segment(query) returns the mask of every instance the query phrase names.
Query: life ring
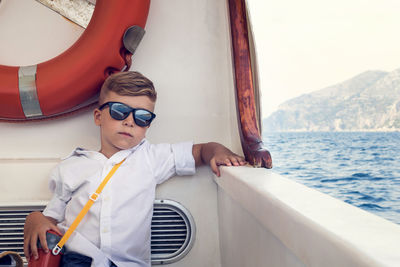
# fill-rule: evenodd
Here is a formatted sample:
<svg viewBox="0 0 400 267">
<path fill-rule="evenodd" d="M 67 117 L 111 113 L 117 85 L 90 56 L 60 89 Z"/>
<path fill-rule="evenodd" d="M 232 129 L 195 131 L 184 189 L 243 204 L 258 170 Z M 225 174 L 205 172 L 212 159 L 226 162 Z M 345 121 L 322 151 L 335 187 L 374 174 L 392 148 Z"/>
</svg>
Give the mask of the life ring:
<svg viewBox="0 0 400 267">
<path fill-rule="evenodd" d="M 150 5 L 150 0 L 97 0 L 93 14 L 89 24 L 78 40 L 68 49 L 57 57 L 33 66 L 10 66 L 0 65 L 0 119 L 10 121 L 22 121 L 38 119 L 43 119 L 60 115 L 79 109 L 96 96 L 102 83 L 109 74 L 121 70 L 129 64 L 130 57 L 144 33 L 144 29 Z M 131 44 L 129 39 L 134 40 Z"/>
</svg>

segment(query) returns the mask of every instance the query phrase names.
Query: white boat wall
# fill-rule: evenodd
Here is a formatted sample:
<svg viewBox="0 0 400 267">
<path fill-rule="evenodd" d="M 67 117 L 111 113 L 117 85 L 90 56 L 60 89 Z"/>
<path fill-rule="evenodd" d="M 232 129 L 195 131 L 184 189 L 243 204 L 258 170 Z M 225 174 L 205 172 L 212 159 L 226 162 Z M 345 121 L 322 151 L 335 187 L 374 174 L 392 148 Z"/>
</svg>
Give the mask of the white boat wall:
<svg viewBox="0 0 400 267">
<path fill-rule="evenodd" d="M 208 167 L 200 167 L 194 176 L 172 178 L 157 188 L 157 199 L 176 201 L 186 208 L 194 219 L 195 228 L 194 242 L 181 259 L 167 266 L 200 266 L 247 267 L 268 266 L 274 267 L 293 266 L 400 266 L 400 226 L 276 174 L 273 169 L 245 167 L 221 167 L 222 175 L 218 179 Z M 149 130 L 147 138 L 154 143 L 192 140 L 196 143 L 212 141 L 220 142 L 237 153 L 242 154 L 236 104 L 228 2 L 224 0 L 152 0 L 144 37 L 133 58 L 132 70 L 140 71 L 154 82 L 159 96 L 155 111 L 157 117 Z M 35 122 L 15 123 L 0 122 L 0 249 L 4 244 L 11 250 L 21 248 L 21 243 L 8 241 L 4 233 L 10 229 L 23 227 L 23 223 L 13 224 L 1 216 L 3 210 L 46 205 L 51 195 L 48 189 L 48 174 L 53 167 L 76 147 L 99 150 L 99 129 L 94 125 L 91 110 L 86 110 L 67 117 Z M 35 1 L 17 0 L 1 0 L 0 5 L 0 64 L 20 66 L 36 64 L 54 57 L 69 47 L 84 30 Z"/>
</svg>

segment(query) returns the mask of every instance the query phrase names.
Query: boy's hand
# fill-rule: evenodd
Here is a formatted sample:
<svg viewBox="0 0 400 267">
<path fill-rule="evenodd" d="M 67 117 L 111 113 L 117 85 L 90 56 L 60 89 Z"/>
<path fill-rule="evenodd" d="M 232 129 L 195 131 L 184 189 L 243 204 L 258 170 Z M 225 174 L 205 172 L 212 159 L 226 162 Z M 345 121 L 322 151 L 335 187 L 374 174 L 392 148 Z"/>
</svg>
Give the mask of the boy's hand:
<svg viewBox="0 0 400 267">
<path fill-rule="evenodd" d="M 196 165 L 197 166 L 204 164 L 209 164 L 213 172 L 219 177 L 220 173 L 219 166 L 223 165 L 228 166 L 242 166 L 246 164 L 245 158 L 234 153 L 224 146 L 220 144 L 211 142 L 211 143 L 199 144 L 193 145 L 193 155 L 195 159 Z"/>
<path fill-rule="evenodd" d="M 43 249 L 47 254 L 49 250 L 46 239 L 46 233 L 48 230 L 52 230 L 56 232 L 61 235 L 62 234 L 56 225 L 57 221 L 52 218 L 44 216 L 41 212 L 36 211 L 29 214 L 26 218 L 24 229 L 24 253 L 28 262 L 31 256 L 36 260 L 39 258 L 38 255 L 37 243 L 38 239 L 39 239 Z"/>
</svg>

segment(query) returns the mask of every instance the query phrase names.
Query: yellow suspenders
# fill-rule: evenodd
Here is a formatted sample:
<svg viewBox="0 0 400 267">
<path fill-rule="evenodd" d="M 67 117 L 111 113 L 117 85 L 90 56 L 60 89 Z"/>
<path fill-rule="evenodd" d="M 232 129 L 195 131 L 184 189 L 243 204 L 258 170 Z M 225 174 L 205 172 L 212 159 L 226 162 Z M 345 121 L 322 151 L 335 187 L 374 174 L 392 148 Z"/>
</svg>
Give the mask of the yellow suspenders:
<svg viewBox="0 0 400 267">
<path fill-rule="evenodd" d="M 83 218 L 89 210 L 93 204 L 98 198 L 107 183 L 124 161 L 125 159 L 119 163 L 115 165 L 103 180 L 96 190 L 93 194 L 89 196 L 89 199 L 83 208 L 77 216 L 69 228 L 61 239 L 58 243 L 53 249 L 52 252 L 54 255 L 58 255 L 64 245 L 70 237 L 73 232 L 77 227 Z"/>
</svg>

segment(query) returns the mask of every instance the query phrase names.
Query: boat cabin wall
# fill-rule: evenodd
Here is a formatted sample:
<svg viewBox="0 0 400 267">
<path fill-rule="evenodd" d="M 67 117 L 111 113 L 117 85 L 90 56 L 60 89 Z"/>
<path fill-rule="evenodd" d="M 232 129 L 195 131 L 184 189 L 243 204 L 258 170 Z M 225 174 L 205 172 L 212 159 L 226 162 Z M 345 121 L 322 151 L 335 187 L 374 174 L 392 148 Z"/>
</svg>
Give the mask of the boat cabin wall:
<svg viewBox="0 0 400 267">
<path fill-rule="evenodd" d="M 227 10 L 225 1 L 176 1 L 172 3 L 160 0 L 153 0 L 151 5 L 144 38 L 133 58 L 132 70 L 140 71 L 154 82 L 159 97 L 155 109 L 157 116 L 148 131 L 147 138 L 154 143 L 167 142 L 192 141 L 196 143 L 212 141 L 220 142 L 240 154 L 241 152 L 236 118 Z M 13 180 L 20 190 L 29 192 L 19 193 L 13 188 L 7 187 L 7 194 L 1 194 L 1 201 L 14 200 L 27 201 L 49 197 L 44 186 L 32 186 L 41 182 L 51 167 L 77 147 L 96 150 L 100 149 L 99 138 L 99 130 L 93 123 L 92 111 L 90 110 L 67 117 L 38 122 L 14 123 L 0 123 L 0 160 L 3 172 L 7 179 L 1 179 L 2 183 L 9 179 Z M 31 65 L 55 56 L 53 41 L 64 35 L 75 35 L 62 39 L 70 45 L 80 36 L 76 32 L 83 31 L 45 7 L 34 1 L 16 1 L 21 9 L 14 9 L 13 1 L 4 0 L 0 7 L 0 33 L 7 32 L 7 38 L 0 45 L 0 63 L 11 65 Z M 53 29 L 35 32 L 35 38 L 28 34 L 18 33 L 13 34 L 4 25 L 21 25 L 16 28 L 20 31 L 32 24 L 38 29 L 45 25 L 52 28 L 61 28 L 61 32 L 55 33 Z M 42 45 L 36 49 L 29 47 L 32 39 L 39 39 Z M 21 10 L 26 4 L 29 8 L 23 15 L 9 14 Z M 6 18 L 13 21 L 8 24 L 2 22 Z M 67 45 L 63 44 L 59 51 L 63 51 Z M 68 24 L 72 30 L 65 32 Z M 35 14 L 36 10 L 40 10 L 39 15 Z"/>
<path fill-rule="evenodd" d="M 157 115 L 148 132 L 147 137 L 152 143 L 190 141 L 197 143 L 212 141 L 219 142 L 241 155 L 235 104 L 228 19 L 226 1 L 222 0 L 199 1 L 195 0 L 174 1 L 152 0 L 146 27 L 146 33 L 134 56 L 131 69 L 142 73 L 154 82 L 158 95 L 155 111 Z M 50 170 L 76 147 L 82 147 L 93 150 L 100 150 L 99 128 L 94 125 L 92 111 L 88 110 L 71 116 L 44 121 L 20 123 L 0 123 L 0 168 L 1 172 L 0 185 L 0 206 L 45 204 L 51 197 L 48 187 L 48 177 Z M 0 5 L 0 35 L 4 37 L 0 44 L 0 64 L 17 66 L 36 64 L 54 57 L 69 47 L 79 37 L 83 30 L 35 1 L 13 0 L 3 0 Z M 208 167 L 201 167 L 194 177 L 176 177 L 157 188 L 157 198 L 174 199 L 188 208 L 195 220 L 197 230 L 196 241 L 192 250 L 186 257 L 172 266 L 220 266 L 217 205 L 217 187 L 213 179 L 213 175 Z"/>
</svg>

